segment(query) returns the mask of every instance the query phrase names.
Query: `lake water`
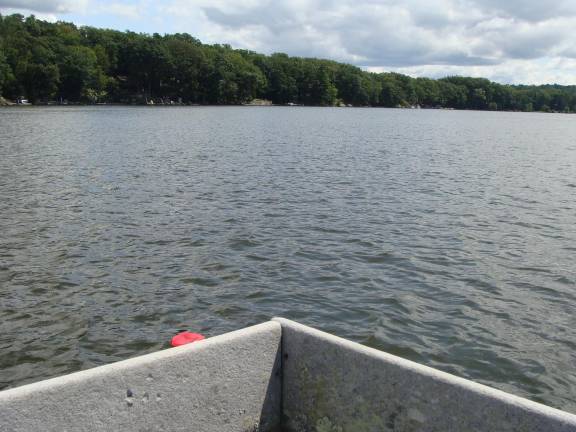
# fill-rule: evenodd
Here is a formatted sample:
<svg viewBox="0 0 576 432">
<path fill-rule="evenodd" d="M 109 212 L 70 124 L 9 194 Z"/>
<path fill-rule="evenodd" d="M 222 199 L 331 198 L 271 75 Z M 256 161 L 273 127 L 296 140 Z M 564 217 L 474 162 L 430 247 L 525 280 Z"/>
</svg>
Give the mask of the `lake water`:
<svg viewBox="0 0 576 432">
<path fill-rule="evenodd" d="M 576 413 L 576 117 L 571 115 L 414 110 L 281 107 L 93 107 L 0 109 L 0 388 L 11 387 L 163 349 L 178 330 L 189 329 L 211 336 L 281 316 L 468 378 Z"/>
</svg>

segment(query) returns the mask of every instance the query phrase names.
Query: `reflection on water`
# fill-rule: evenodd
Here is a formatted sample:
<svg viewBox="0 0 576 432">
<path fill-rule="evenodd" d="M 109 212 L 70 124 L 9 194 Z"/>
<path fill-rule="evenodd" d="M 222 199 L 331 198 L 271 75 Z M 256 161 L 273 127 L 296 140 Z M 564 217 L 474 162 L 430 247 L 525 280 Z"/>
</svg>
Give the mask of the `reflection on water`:
<svg viewBox="0 0 576 432">
<path fill-rule="evenodd" d="M 511 113 L 254 107 L 132 108 L 86 108 L 0 109 L 0 387 L 9 387 L 162 349 L 173 334 L 184 327 L 213 336 L 280 315 L 538 401 L 576 412 L 576 302 L 574 258 L 576 250 L 576 125 L 573 116 Z"/>
</svg>

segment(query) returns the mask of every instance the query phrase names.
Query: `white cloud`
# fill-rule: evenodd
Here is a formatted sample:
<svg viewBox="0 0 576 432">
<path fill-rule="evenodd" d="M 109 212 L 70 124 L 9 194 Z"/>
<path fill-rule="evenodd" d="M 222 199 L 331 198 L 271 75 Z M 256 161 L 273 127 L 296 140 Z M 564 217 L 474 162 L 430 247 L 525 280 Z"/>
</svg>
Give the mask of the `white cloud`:
<svg viewBox="0 0 576 432">
<path fill-rule="evenodd" d="M 104 5 L 95 5 L 95 9 L 90 12 L 92 14 L 107 14 L 115 16 L 120 17 L 131 19 L 138 19 L 142 18 L 142 9 L 139 5 L 135 4 L 115 3 L 109 3 Z"/>
<path fill-rule="evenodd" d="M 0 0 L 0 9 L 9 8 L 15 10 L 20 10 L 29 11 L 37 13 L 62 14 L 69 13 L 74 11 L 83 10 L 87 4 L 87 0 Z"/>
<path fill-rule="evenodd" d="M 549 1 L 535 0 L 467 0 L 464 4 L 465 6 L 477 9 L 490 16 L 502 16 L 522 20 L 536 22 L 553 18 L 572 16 L 576 15 L 576 3 L 572 0 L 553 0 Z"/>
<path fill-rule="evenodd" d="M 212 42 L 225 42 L 236 46 L 267 52 L 283 51 L 295 55 L 328 57 L 365 66 L 378 66 L 392 68 L 443 65 L 475 67 L 504 64 L 510 60 L 573 55 L 576 40 L 572 30 L 576 24 L 576 1 L 559 1 L 551 6 L 535 0 L 513 0 L 506 2 L 491 0 L 312 0 L 308 1 L 296 0 L 253 0 L 246 2 L 191 0 L 174 0 L 163 10 L 174 17 L 177 28 L 182 29 L 187 16 L 193 15 L 200 26 L 201 32 L 198 36 Z"/>
</svg>

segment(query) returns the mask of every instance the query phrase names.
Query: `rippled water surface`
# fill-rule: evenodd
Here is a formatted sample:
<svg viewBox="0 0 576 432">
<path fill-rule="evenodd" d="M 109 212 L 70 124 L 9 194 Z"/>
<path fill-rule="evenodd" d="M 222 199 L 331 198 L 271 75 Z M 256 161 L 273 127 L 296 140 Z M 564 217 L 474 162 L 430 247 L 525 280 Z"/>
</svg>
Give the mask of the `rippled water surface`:
<svg viewBox="0 0 576 432">
<path fill-rule="evenodd" d="M 0 109 L 0 388 L 15 386 L 165 348 L 172 334 L 185 328 L 215 335 L 281 315 L 335 334 L 560 408 L 576 412 L 576 117 L 570 115 L 407 110 L 254 107 L 130 108 L 125 107 Z"/>
</svg>

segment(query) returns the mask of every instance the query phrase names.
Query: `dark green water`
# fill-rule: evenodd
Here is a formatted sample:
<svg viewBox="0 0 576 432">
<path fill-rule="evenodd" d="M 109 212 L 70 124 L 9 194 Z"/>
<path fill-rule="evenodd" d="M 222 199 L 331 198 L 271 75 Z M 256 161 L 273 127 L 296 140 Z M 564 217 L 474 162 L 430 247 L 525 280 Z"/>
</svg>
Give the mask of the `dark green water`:
<svg viewBox="0 0 576 432">
<path fill-rule="evenodd" d="M 185 328 L 212 336 L 281 315 L 392 353 L 576 413 L 576 117 L 567 115 L 413 110 L 244 107 L 141 108 L 101 107 L 83 108 L 0 109 L 0 388 L 15 386 L 161 349 L 174 333 Z"/>
</svg>

